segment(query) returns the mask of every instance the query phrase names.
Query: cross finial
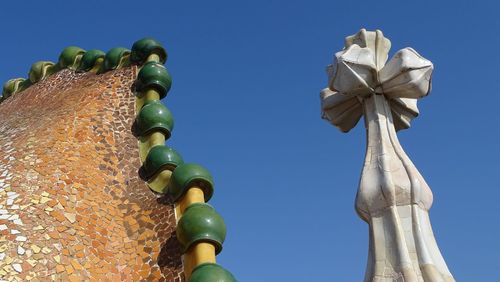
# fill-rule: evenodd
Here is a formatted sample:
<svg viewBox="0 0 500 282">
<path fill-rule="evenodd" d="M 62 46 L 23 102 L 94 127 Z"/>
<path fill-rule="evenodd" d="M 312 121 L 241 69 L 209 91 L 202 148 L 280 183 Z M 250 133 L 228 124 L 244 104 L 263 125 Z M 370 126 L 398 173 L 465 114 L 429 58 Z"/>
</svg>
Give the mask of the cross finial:
<svg viewBox="0 0 500 282">
<path fill-rule="evenodd" d="M 418 109 L 416 105 L 416 99 L 426 96 L 430 92 L 433 64 L 411 48 L 405 48 L 399 51 L 386 63 L 391 43 L 380 30 L 368 31 L 361 29 L 357 34 L 346 37 L 344 50 L 336 53 L 334 63 L 327 68 L 329 79 L 328 87 L 321 91 L 322 117 L 336 126 L 343 132 L 347 132 L 354 127 L 362 116 L 362 100 L 366 97 L 377 94 L 384 95 L 389 102 L 396 130 L 409 128 L 411 120 L 418 115 Z"/>
<path fill-rule="evenodd" d="M 364 116 L 367 139 L 365 159 L 355 202 L 356 213 L 369 225 L 370 237 L 367 269 L 364 281 L 455 281 L 440 252 L 433 234 L 428 213 L 433 201 L 433 196 L 430 188 L 400 144 L 395 130 L 409 128 L 411 119 L 417 117 L 418 111 L 416 104 L 417 99 L 428 95 L 431 85 L 432 63 L 410 48 L 401 49 L 387 62 L 391 42 L 383 36 L 381 31 L 368 31 L 361 29 L 358 33 L 346 38 L 344 49 L 335 54 L 335 63 L 328 68 L 329 84 L 321 93 L 323 117 L 345 132 L 354 127 L 362 115 Z"/>
</svg>

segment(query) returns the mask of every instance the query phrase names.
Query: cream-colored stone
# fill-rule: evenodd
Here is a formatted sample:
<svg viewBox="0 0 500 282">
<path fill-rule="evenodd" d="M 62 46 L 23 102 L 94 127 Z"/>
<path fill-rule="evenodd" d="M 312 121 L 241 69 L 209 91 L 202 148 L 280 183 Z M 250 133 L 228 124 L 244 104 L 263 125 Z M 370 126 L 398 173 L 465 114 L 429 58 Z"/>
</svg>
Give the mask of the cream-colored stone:
<svg viewBox="0 0 500 282">
<path fill-rule="evenodd" d="M 34 244 L 30 246 L 32 247 L 31 248 L 34 253 L 37 254 L 41 251 L 41 248 L 38 246 Z"/>
<path fill-rule="evenodd" d="M 43 197 L 40 199 L 40 203 L 44 204 L 50 201 L 51 199 L 47 197 Z"/>
<path fill-rule="evenodd" d="M 57 255 L 53 257 L 54 261 L 55 261 L 59 264 L 61 262 L 60 257 L 61 256 Z"/>
<path fill-rule="evenodd" d="M 356 210 L 359 216 L 370 225 L 370 243 L 365 281 L 454 281 L 440 252 L 433 234 L 428 214 L 433 201 L 432 192 L 422 176 L 401 147 L 396 134 L 397 130 L 409 128 L 411 120 L 419 114 L 416 99 L 428 95 L 431 88 L 432 63 L 410 48 L 401 49 L 386 63 L 391 42 L 379 31 L 371 32 L 363 29 L 357 34 L 347 37 L 345 48 L 336 54 L 336 63 L 328 68 L 329 87 L 321 91 L 322 117 L 330 122 L 344 132 L 352 130 L 363 114 L 367 131 L 367 150 L 363 169 L 356 199 Z"/>
<path fill-rule="evenodd" d="M 4 263 L 7 264 L 7 265 L 12 263 L 13 262 L 13 258 L 8 256 L 6 256 L 4 260 Z"/>
<path fill-rule="evenodd" d="M 28 259 L 27 261 L 32 267 L 36 265 L 38 262 L 36 260 L 32 259 Z"/>
<path fill-rule="evenodd" d="M 76 215 L 72 213 L 64 213 L 64 216 L 72 223 L 74 223 L 76 220 Z"/>
</svg>

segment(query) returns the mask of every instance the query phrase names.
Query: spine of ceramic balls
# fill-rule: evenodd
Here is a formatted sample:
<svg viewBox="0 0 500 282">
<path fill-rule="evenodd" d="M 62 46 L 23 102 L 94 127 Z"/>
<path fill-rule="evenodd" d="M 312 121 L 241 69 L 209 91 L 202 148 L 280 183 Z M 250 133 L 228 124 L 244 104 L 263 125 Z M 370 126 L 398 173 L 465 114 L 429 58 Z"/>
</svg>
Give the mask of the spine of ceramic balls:
<svg viewBox="0 0 500 282">
<path fill-rule="evenodd" d="M 60 70 L 67 68 L 80 72 L 86 72 L 103 73 L 107 71 L 116 69 L 130 65 L 131 61 L 130 56 L 131 51 L 123 47 L 113 48 L 106 53 L 99 50 L 92 50 L 86 51 L 78 47 L 71 46 L 66 48 L 61 52 L 57 64 L 50 61 L 38 61 L 33 64 L 28 74 L 28 79 L 22 78 L 11 79 L 4 83 L 3 87 L 2 96 L 0 96 L 0 102 L 38 82 L 45 79 Z"/>
<path fill-rule="evenodd" d="M 156 41 L 149 38 L 145 38 L 134 43 L 129 56 L 130 62 L 142 66 L 137 76 L 135 83 L 135 88 L 137 92 L 136 109 L 138 113 L 133 127 L 135 134 L 139 139 L 139 152 L 142 163 L 141 174 L 152 190 L 158 193 L 166 193 L 167 185 L 173 170 L 179 165 L 183 163 L 182 158 L 179 153 L 165 145 L 165 141 L 170 138 L 174 125 L 174 120 L 171 112 L 159 101 L 166 97 L 171 86 L 171 78 L 163 64 L 166 62 L 167 54 L 164 48 Z"/>
<path fill-rule="evenodd" d="M 213 207 L 207 204 L 213 194 L 214 186 L 212 177 L 208 171 L 200 165 L 190 163 L 186 163 L 176 167 L 169 182 L 167 191 L 173 198 L 177 202 L 179 218 L 177 229 L 177 236 L 185 254 L 185 272 L 191 282 L 196 281 L 236 281 L 232 274 L 216 263 L 216 255 L 220 253 L 226 236 L 226 227 L 222 218 L 214 209 Z"/>
<path fill-rule="evenodd" d="M 142 66 L 138 74 L 135 86 L 138 93 L 137 102 L 138 114 L 135 121 L 134 128 L 136 134 L 139 138 L 141 159 L 143 163 L 141 172 L 152 190 L 158 193 L 167 193 L 172 196 L 176 204 L 177 215 L 179 219 L 177 227 L 177 236 L 185 254 L 184 261 L 185 276 L 192 282 L 209 281 L 218 281 L 225 282 L 236 281 L 232 274 L 216 263 L 215 257 L 221 250 L 226 234 L 226 229 L 223 219 L 211 206 L 205 203 L 213 196 L 213 182 L 212 177 L 206 169 L 198 165 L 185 163 L 179 153 L 163 144 L 170 138 L 174 123 L 172 115 L 168 109 L 159 101 L 166 96 L 171 86 L 171 78 L 164 66 L 168 55 L 165 50 L 156 40 L 145 38 L 134 43 L 129 57 L 131 62 Z"/>
</svg>

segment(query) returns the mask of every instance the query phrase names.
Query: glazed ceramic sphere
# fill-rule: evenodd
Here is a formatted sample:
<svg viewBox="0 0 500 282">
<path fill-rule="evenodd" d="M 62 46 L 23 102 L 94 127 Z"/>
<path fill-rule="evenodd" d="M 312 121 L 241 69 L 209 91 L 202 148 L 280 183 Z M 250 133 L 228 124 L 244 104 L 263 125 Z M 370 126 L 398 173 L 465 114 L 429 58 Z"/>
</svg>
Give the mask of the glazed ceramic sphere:
<svg viewBox="0 0 500 282">
<path fill-rule="evenodd" d="M 85 54 L 85 50 L 75 46 L 72 46 L 65 48 L 61 53 L 59 57 L 58 64 L 58 68 L 61 69 L 66 68 L 75 69 L 78 67 L 79 59 Z"/>
<path fill-rule="evenodd" d="M 130 50 L 127 49 L 122 47 L 117 47 L 111 49 L 106 53 L 103 64 L 103 68 L 102 71 L 106 71 L 116 69 L 125 63 L 123 62 L 124 58 L 130 54 Z"/>
<path fill-rule="evenodd" d="M 148 62 L 143 66 L 139 72 L 136 83 L 136 91 L 143 91 L 147 88 L 152 88 L 156 89 L 159 93 L 161 99 L 166 96 L 171 87 L 172 81 L 170 76 L 164 66 L 158 63 L 154 62 Z"/>
<path fill-rule="evenodd" d="M 236 282 L 235 277 L 228 271 L 219 265 L 214 263 L 203 263 L 194 268 L 188 282 Z"/>
<path fill-rule="evenodd" d="M 163 169 L 168 169 L 173 170 L 184 162 L 181 156 L 178 152 L 171 148 L 163 145 L 158 145 L 151 148 L 144 162 L 143 167 L 145 173 L 146 178 L 150 178 Z"/>
<path fill-rule="evenodd" d="M 166 139 L 170 138 L 174 125 L 174 121 L 173 117 L 171 113 L 161 102 L 157 101 L 151 101 L 144 105 L 138 115 L 136 119 L 136 123 L 139 136 L 144 136 L 149 133 L 155 131 L 160 131 L 164 133 Z"/>
<path fill-rule="evenodd" d="M 29 72 L 29 80 L 33 83 L 35 83 L 47 77 L 56 71 L 56 67 L 54 63 L 49 61 L 38 61 L 33 64 Z"/>
<path fill-rule="evenodd" d="M 159 57 L 160 63 L 165 64 L 167 57 L 167 53 L 161 44 L 154 39 L 150 38 L 143 38 L 143 39 L 136 41 L 133 45 L 131 50 L 131 54 L 130 58 L 131 62 L 140 64 L 146 61 L 149 55 L 156 53 Z"/>
<path fill-rule="evenodd" d="M 99 59 L 104 60 L 105 54 L 104 52 L 100 50 L 93 49 L 88 51 L 82 56 L 79 67 L 78 68 L 79 71 L 88 71 L 93 68 Z"/>
<path fill-rule="evenodd" d="M 208 170 L 201 166 L 197 164 L 190 163 L 186 163 L 177 167 L 174 171 L 170 179 L 168 191 L 173 197 L 175 201 L 181 198 L 188 189 L 194 186 L 196 186 L 202 189 L 204 193 L 205 201 L 208 202 L 213 195 L 214 187 L 213 179 Z"/>
<path fill-rule="evenodd" d="M 178 223 L 177 230 L 177 238 L 183 247 L 185 252 L 194 244 L 200 242 L 206 242 L 214 245 L 216 254 L 220 253 L 226 234 L 226 226 L 221 216 L 215 211 L 213 207 L 205 203 L 195 203 L 188 206 L 185 210 Z"/>
</svg>

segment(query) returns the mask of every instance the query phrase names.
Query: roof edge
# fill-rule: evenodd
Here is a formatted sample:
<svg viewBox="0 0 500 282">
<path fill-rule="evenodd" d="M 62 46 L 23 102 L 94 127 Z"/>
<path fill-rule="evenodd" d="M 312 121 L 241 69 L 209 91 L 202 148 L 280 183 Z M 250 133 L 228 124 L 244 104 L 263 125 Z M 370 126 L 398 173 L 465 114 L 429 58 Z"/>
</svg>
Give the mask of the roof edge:
<svg viewBox="0 0 500 282">
<path fill-rule="evenodd" d="M 34 63 L 31 67 L 28 73 L 28 78 L 13 78 L 4 83 L 2 93 L 0 97 L 0 103 L 11 96 L 24 90 L 36 83 L 63 69 L 71 69 L 80 72 L 93 72 L 99 74 L 112 70 L 132 65 L 141 65 L 146 63 L 148 56 L 154 53 L 158 55 L 160 62 L 164 64 L 167 59 L 167 53 L 163 46 L 157 41 L 151 38 L 144 38 L 135 42 L 130 50 L 123 47 L 118 47 L 110 49 L 107 53 L 96 49 L 89 50 L 87 51 L 79 47 L 71 46 L 64 48 L 60 54 L 57 63 L 49 61 L 39 61 Z"/>
</svg>

